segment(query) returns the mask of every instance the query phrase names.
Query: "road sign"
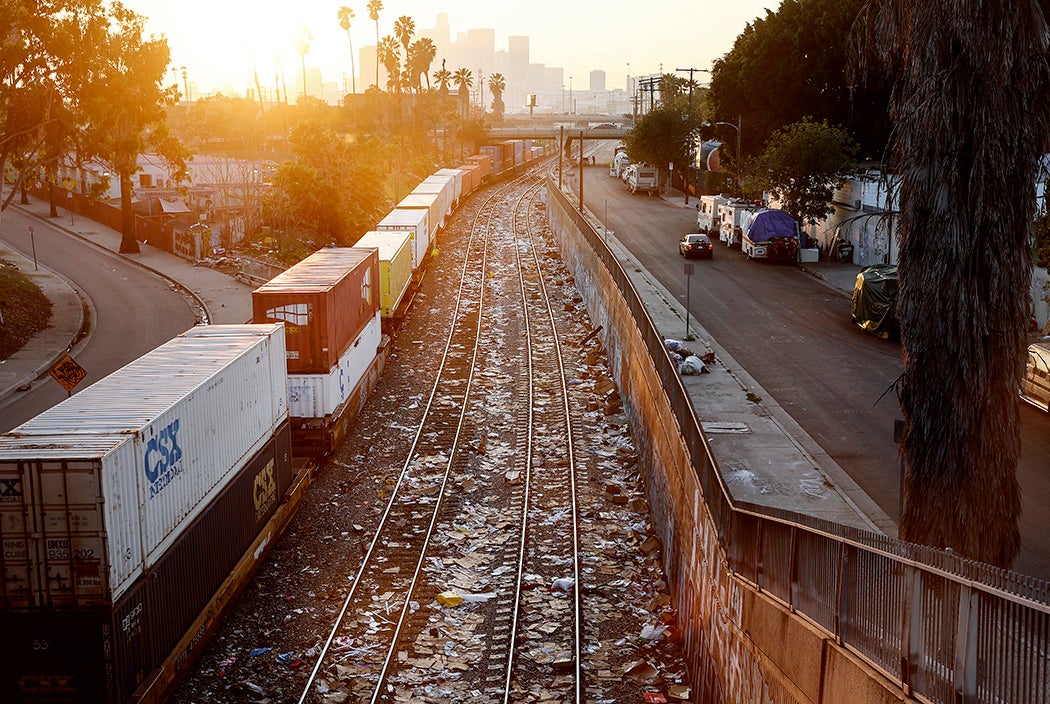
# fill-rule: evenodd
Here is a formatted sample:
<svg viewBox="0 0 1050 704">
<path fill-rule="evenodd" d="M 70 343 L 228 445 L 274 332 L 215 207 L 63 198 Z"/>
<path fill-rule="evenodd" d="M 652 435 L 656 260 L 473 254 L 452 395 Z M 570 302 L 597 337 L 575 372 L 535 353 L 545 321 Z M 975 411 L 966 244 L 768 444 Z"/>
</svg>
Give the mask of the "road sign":
<svg viewBox="0 0 1050 704">
<path fill-rule="evenodd" d="M 68 353 L 49 370 L 49 374 L 69 392 L 86 377 L 87 371 L 80 366 Z"/>
<path fill-rule="evenodd" d="M 690 277 L 694 274 L 694 265 L 689 262 L 684 262 L 684 272 L 685 276 Z"/>
</svg>

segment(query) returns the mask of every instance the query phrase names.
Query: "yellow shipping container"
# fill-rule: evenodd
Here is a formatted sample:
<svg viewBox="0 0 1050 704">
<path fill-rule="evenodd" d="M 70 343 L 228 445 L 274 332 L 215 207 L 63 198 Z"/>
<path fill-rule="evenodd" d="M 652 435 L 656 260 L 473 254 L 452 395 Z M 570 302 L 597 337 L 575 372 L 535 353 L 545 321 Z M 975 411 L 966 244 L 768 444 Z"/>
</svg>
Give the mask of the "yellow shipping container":
<svg viewBox="0 0 1050 704">
<path fill-rule="evenodd" d="M 412 257 L 411 232 L 404 230 L 390 230 L 378 231 L 374 230 L 366 233 L 355 244 L 355 248 L 378 248 L 381 316 L 385 318 L 392 318 L 409 287 L 412 275 Z"/>
</svg>

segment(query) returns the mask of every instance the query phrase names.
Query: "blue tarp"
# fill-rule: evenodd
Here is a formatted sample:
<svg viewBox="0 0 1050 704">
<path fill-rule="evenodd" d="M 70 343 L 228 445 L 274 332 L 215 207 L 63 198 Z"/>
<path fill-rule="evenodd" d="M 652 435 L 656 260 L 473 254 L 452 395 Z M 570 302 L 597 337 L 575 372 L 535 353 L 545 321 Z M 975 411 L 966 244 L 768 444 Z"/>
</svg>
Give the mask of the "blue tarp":
<svg viewBox="0 0 1050 704">
<path fill-rule="evenodd" d="M 752 219 L 748 229 L 747 236 L 752 242 L 764 242 L 776 237 L 785 237 L 792 238 L 797 237 L 797 224 L 785 211 L 774 209 L 759 211 Z"/>
</svg>

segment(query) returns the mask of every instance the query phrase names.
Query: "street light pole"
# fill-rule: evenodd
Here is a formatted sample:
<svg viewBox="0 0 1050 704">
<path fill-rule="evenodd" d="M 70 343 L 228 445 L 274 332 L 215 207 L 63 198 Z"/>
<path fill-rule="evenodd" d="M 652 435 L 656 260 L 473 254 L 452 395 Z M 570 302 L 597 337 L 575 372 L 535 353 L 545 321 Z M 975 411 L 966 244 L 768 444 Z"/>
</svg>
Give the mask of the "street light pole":
<svg viewBox="0 0 1050 704">
<path fill-rule="evenodd" d="M 736 197 L 739 198 L 741 193 L 740 184 L 741 162 L 741 142 L 742 116 L 738 115 L 738 120 L 736 124 L 729 122 L 716 122 L 715 125 L 722 125 L 731 127 L 736 130 L 736 149 L 735 178 L 735 189 Z"/>
</svg>

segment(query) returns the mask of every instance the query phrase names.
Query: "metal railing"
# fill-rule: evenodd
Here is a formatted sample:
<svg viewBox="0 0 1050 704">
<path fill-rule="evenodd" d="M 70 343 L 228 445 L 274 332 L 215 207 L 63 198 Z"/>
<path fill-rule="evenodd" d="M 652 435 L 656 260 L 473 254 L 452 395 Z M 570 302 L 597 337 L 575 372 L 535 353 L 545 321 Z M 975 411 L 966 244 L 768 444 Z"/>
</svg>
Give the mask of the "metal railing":
<svg viewBox="0 0 1050 704">
<path fill-rule="evenodd" d="M 618 287 L 635 320 L 678 423 L 730 570 L 816 625 L 902 686 L 909 695 L 932 702 L 1045 704 L 1050 701 L 1050 582 L 965 559 L 957 555 L 801 514 L 733 501 L 708 446 L 691 401 L 637 290 L 602 237 L 550 179 L 547 198 L 571 218 Z"/>
</svg>

